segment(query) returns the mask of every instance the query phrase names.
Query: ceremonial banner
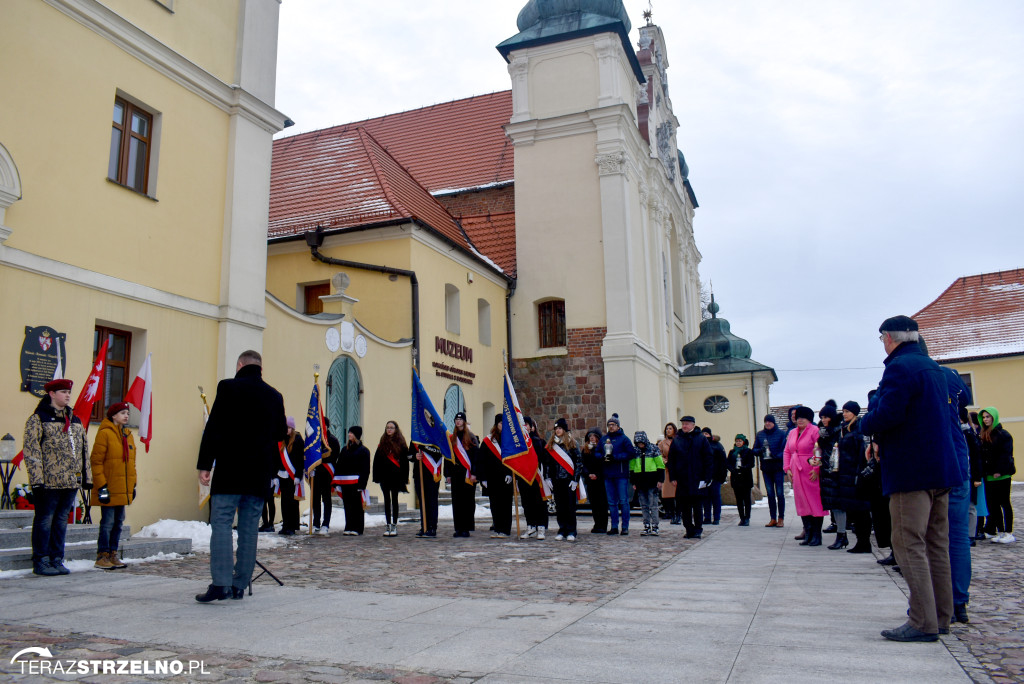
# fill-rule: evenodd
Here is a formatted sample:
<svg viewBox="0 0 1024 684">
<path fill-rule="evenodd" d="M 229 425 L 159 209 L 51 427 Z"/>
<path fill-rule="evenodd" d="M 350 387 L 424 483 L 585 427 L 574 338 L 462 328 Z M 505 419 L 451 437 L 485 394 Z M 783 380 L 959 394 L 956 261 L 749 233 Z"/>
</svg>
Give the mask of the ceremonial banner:
<svg viewBox="0 0 1024 684">
<path fill-rule="evenodd" d="M 321 463 L 324 449 L 329 449 L 326 439 L 326 430 L 323 420 L 320 405 L 319 385 L 315 381 L 307 412 L 304 445 L 304 469 L 307 475 L 311 478 L 314 469 Z"/>
<path fill-rule="evenodd" d="M 453 460 L 447 431 L 442 420 L 433 406 L 420 381 L 418 374 L 413 371 L 413 385 L 411 427 L 411 445 L 423 455 L 423 463 L 435 478 L 439 478 L 442 459 Z"/>
<path fill-rule="evenodd" d="M 521 410 L 509 377 L 506 370 L 504 378 L 504 392 L 503 423 L 500 449 L 502 456 L 503 463 L 530 484 L 534 482 L 538 469 L 538 461 L 536 453 L 532 448 Z"/>
<path fill-rule="evenodd" d="M 105 375 L 106 361 L 109 339 L 104 339 L 93 365 L 91 372 L 80 392 L 73 410 L 74 415 L 78 416 L 82 423 L 84 428 L 88 428 L 90 422 L 94 404 L 102 394 Z M 60 361 L 58 357 L 58 371 L 60 371 Z"/>
</svg>

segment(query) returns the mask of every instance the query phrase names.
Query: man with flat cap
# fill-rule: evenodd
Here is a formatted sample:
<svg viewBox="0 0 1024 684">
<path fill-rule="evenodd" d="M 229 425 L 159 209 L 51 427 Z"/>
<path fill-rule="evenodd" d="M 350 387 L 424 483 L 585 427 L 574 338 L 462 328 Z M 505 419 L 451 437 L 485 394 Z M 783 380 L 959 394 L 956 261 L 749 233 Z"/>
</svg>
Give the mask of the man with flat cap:
<svg viewBox="0 0 1024 684">
<path fill-rule="evenodd" d="M 67 379 L 55 379 L 43 386 L 48 395 L 42 398 L 34 412 L 26 422 L 23 444 L 25 464 L 33 494 L 35 507 L 32 530 L 32 549 L 33 573 L 42 576 L 64 575 L 71 572 L 63 565 L 67 522 L 79 488 L 91 489 L 91 465 L 85 429 L 80 419 L 73 414 L 70 404 L 72 381 Z"/>
<path fill-rule="evenodd" d="M 942 369 L 924 353 L 918 343 L 919 335 L 917 322 L 906 316 L 895 316 L 884 321 L 878 330 L 886 352 L 885 369 L 870 409 L 861 422 L 863 433 L 872 435 L 878 447 L 883 493 L 890 497 L 893 552 L 910 589 L 908 621 L 898 628 L 883 631 L 881 635 L 890 640 L 906 642 L 937 641 L 939 633 L 947 633 L 953 612 L 953 601 L 948 544 L 948 501 L 950 489 L 961 483 L 956 454 L 948 425 L 949 414 L 947 382 Z"/>
</svg>

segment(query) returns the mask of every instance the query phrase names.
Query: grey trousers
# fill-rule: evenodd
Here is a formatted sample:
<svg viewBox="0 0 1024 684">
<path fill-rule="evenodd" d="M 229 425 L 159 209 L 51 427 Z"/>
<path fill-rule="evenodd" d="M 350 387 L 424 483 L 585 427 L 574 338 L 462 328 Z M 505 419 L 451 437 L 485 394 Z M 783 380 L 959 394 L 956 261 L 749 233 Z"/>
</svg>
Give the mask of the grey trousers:
<svg viewBox="0 0 1024 684">
<path fill-rule="evenodd" d="M 255 565 L 259 524 L 265 497 L 234 494 L 211 495 L 211 509 L 210 520 L 211 528 L 210 559 L 212 583 L 220 587 L 233 586 L 240 589 L 247 587 Z M 237 532 L 238 536 L 237 554 L 233 553 L 232 526 L 236 510 L 238 514 Z"/>
<path fill-rule="evenodd" d="M 948 628 L 953 612 L 952 584 L 949 554 L 948 488 L 907 492 L 897 492 L 890 495 L 890 512 L 892 520 L 892 545 L 894 554 L 909 588 L 909 625 L 928 634 L 936 634 L 940 628 Z"/>
</svg>

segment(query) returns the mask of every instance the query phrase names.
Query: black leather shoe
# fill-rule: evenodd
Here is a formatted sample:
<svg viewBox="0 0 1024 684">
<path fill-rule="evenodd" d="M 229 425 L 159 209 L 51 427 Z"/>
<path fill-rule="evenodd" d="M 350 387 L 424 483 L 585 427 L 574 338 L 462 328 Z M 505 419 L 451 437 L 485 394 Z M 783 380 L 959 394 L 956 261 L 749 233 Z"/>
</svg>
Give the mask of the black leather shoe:
<svg viewBox="0 0 1024 684">
<path fill-rule="evenodd" d="M 60 574 L 58 570 L 50 564 L 50 560 L 49 557 L 42 557 L 39 561 L 35 561 L 33 565 L 33 574 L 41 576 L 56 576 Z"/>
<path fill-rule="evenodd" d="M 871 548 L 870 544 L 866 545 L 862 545 L 858 542 L 853 548 L 847 549 L 847 553 L 871 553 Z"/>
<path fill-rule="evenodd" d="M 278 533 L 279 535 L 288 536 L 295 535 L 297 531 L 290 529 L 286 529 L 282 528 Z"/>
<path fill-rule="evenodd" d="M 928 634 L 914 628 L 907 623 L 900 627 L 890 630 L 882 630 L 881 635 L 887 639 L 900 642 L 934 642 L 938 640 L 938 634 Z"/>
<path fill-rule="evenodd" d="M 234 600 L 242 600 L 245 595 L 245 589 L 232 586 L 231 589 L 231 598 Z"/>
<path fill-rule="evenodd" d="M 263 525 L 258 528 L 258 532 L 273 532 L 274 530 L 274 525 L 272 524 L 267 524 Z"/>
<path fill-rule="evenodd" d="M 605 533 L 608 535 L 618 535 L 619 533 L 618 529 L 616 528 L 611 528 Z"/>
<path fill-rule="evenodd" d="M 623 528 L 620 533 L 620 536 L 628 536 L 629 532 L 628 528 Z"/>
<path fill-rule="evenodd" d="M 969 623 L 968 612 L 967 614 L 966 604 L 954 604 L 954 622 L 965 623 L 963 624 Z"/>
<path fill-rule="evenodd" d="M 211 584 L 205 593 L 196 595 L 195 598 L 197 602 L 206 603 L 218 600 L 223 600 L 232 595 L 232 587 L 222 587 Z"/>
<path fill-rule="evenodd" d="M 877 560 L 876 562 L 881 565 L 886 566 L 891 566 L 896 565 L 896 561 L 892 552 L 885 558 Z"/>
<path fill-rule="evenodd" d="M 823 530 L 823 533 L 835 533 L 837 530 L 837 526 L 833 523 Z"/>
<path fill-rule="evenodd" d="M 607 529 L 594 526 L 596 527 L 592 528 L 590 532 L 596 534 L 603 534 L 607 532 Z"/>
</svg>

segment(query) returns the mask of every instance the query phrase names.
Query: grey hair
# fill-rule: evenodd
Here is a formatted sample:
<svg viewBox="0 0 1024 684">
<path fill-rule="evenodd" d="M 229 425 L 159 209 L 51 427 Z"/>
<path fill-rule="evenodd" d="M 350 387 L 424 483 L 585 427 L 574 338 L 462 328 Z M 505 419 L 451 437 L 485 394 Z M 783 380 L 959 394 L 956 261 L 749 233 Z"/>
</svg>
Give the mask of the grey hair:
<svg viewBox="0 0 1024 684">
<path fill-rule="evenodd" d="M 893 341 L 897 343 L 912 342 L 917 342 L 919 339 L 919 331 L 887 331 L 887 333 Z"/>
<path fill-rule="evenodd" d="M 252 350 L 248 350 L 243 352 L 242 352 L 238 358 L 238 363 L 243 366 L 248 365 L 253 365 L 262 366 L 262 358 L 259 352 Z"/>
</svg>

